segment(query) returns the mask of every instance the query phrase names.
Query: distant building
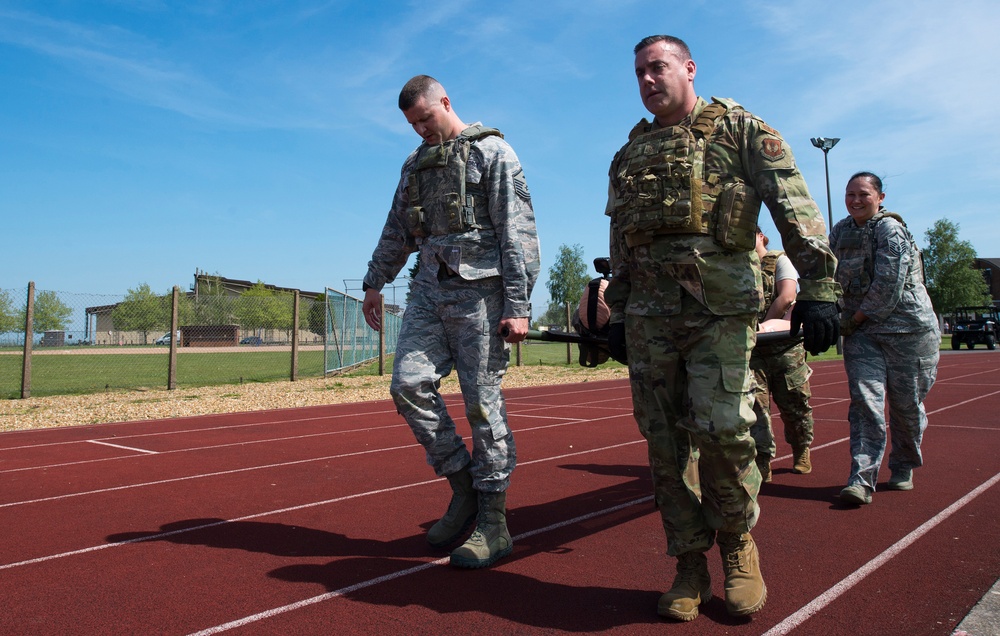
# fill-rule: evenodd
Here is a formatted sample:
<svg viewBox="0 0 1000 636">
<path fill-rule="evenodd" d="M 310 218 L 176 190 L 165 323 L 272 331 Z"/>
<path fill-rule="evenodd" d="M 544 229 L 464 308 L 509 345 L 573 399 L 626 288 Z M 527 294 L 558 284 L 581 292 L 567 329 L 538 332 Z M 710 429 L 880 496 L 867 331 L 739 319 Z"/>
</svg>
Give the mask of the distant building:
<svg viewBox="0 0 1000 636">
<path fill-rule="evenodd" d="M 1000 306 L 1000 258 L 976 258 L 973 263 L 973 267 L 981 271 L 988 287 L 994 305 Z"/>
</svg>

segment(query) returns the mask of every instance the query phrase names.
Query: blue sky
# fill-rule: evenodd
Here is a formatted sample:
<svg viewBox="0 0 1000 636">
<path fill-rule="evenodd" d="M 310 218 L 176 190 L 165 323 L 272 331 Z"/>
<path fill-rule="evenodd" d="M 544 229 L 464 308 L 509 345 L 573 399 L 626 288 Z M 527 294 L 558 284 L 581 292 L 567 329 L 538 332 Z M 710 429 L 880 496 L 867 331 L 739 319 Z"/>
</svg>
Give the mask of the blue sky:
<svg viewBox="0 0 1000 636">
<path fill-rule="evenodd" d="M 826 190 L 822 152 L 810 145 L 810 137 L 841 137 L 829 156 L 834 221 L 846 215 L 841 195 L 849 174 L 865 168 L 885 177 L 887 207 L 902 213 L 921 246 L 933 221 L 949 217 L 982 257 L 1000 257 L 1000 127 L 994 123 L 1000 83 L 997 70 L 1000 4 L 994 0 L 817 1 L 575 0 L 484 2 L 453 0 L 174 2 L 154 0 L 21 2 L 6 0 L 0 4 L 0 204 L 3 231 L 0 288 L 21 289 L 32 279 L 40 290 L 118 294 L 147 282 L 157 292 L 191 285 L 195 270 L 313 291 L 359 284 L 384 221 L 403 159 L 420 141 L 396 108 L 397 91 L 413 74 L 432 74 L 446 86 L 459 117 L 501 128 L 521 158 L 532 191 L 543 255 L 543 273 L 532 298 L 538 312 L 549 302 L 544 280 L 560 245 L 581 244 L 587 260 L 607 253 L 606 191 L 608 163 L 634 123 L 645 115 L 634 80 L 632 46 L 645 35 L 667 32 L 689 41 L 698 69 L 695 86 L 701 96 L 732 97 L 784 134 L 826 218 Z"/>
</svg>

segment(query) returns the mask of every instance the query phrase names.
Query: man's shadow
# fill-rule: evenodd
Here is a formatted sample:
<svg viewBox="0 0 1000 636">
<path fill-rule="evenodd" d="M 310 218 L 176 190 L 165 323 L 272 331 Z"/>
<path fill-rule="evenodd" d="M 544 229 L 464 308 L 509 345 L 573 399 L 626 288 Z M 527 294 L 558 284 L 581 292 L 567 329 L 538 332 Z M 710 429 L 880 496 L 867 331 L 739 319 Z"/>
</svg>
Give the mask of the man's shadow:
<svg viewBox="0 0 1000 636">
<path fill-rule="evenodd" d="M 563 469 L 594 474 L 627 477 L 626 481 L 552 501 L 510 509 L 508 519 L 516 538 L 513 553 L 492 569 L 475 572 L 435 566 L 427 561 L 427 556 L 447 557 L 447 551 L 430 550 L 422 533 L 389 541 L 349 537 L 343 534 L 277 523 L 212 519 L 192 519 L 166 524 L 157 530 L 116 534 L 106 538 L 111 542 L 163 541 L 292 557 L 336 557 L 327 564 L 304 563 L 286 566 L 268 572 L 266 576 L 290 582 L 319 584 L 329 591 L 344 591 L 343 595 L 356 601 L 400 607 L 419 605 L 437 612 L 485 612 L 524 625 L 570 631 L 593 631 L 625 624 L 662 623 L 653 609 L 662 590 L 629 590 L 596 585 L 557 583 L 497 568 L 540 553 L 566 555 L 565 568 L 572 573 L 587 570 L 587 563 L 574 564 L 571 543 L 656 512 L 652 502 L 649 470 L 647 466 L 563 465 Z M 702 609 L 721 623 L 730 623 L 720 601 L 714 600 Z M 673 573 L 672 562 L 663 556 L 664 584 L 668 585 Z M 635 545 L 607 545 L 608 551 L 633 550 Z M 517 530 L 542 529 L 547 530 L 517 538 Z M 576 578 L 563 572 L 554 578 Z M 363 585 L 378 578 L 379 585 Z M 421 524 L 428 528 L 436 519 Z"/>
</svg>

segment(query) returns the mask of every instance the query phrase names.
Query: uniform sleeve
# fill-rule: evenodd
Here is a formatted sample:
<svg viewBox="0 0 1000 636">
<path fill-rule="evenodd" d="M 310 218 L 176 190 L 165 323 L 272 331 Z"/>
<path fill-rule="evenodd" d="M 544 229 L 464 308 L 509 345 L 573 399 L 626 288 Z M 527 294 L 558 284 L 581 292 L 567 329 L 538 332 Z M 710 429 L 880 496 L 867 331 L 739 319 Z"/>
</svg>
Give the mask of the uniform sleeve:
<svg viewBox="0 0 1000 636">
<path fill-rule="evenodd" d="M 379 291 L 389 282 L 393 280 L 404 266 L 408 257 L 417 248 L 414 239 L 406 228 L 405 220 L 408 207 L 408 194 L 406 186 L 409 172 L 412 167 L 415 153 L 404 162 L 399 183 L 395 192 L 391 208 L 376 247 L 368 264 L 368 270 L 364 278 L 364 284 Z"/>
<path fill-rule="evenodd" d="M 531 317 L 530 296 L 540 271 L 540 250 L 531 198 L 522 166 L 512 148 L 505 142 L 501 141 L 489 164 L 489 212 L 499 244 L 501 262 L 500 266 L 505 296 L 504 318 Z"/>
<path fill-rule="evenodd" d="M 836 261 L 828 243 L 822 214 L 812 198 L 802 175 L 796 166 L 791 149 L 778 132 L 744 110 L 741 127 L 746 138 L 743 146 L 747 155 L 743 160 L 749 171 L 749 179 L 769 211 L 782 239 L 783 248 L 799 273 L 799 300 L 836 301 L 841 294 L 840 286 L 835 280 Z"/>
<path fill-rule="evenodd" d="M 620 231 L 614 211 L 617 192 L 614 176 L 614 161 L 609 174 L 608 202 L 604 213 L 610 218 L 610 237 L 609 252 L 612 277 L 605 291 L 604 298 L 610 309 L 610 323 L 625 322 L 625 308 L 631 292 L 631 285 L 629 273 L 629 259 L 628 248 L 623 235 Z"/>
<path fill-rule="evenodd" d="M 878 321 L 884 321 L 893 311 L 900 301 L 914 256 L 911 246 L 902 225 L 891 219 L 883 219 L 876 227 L 875 238 L 876 242 L 875 253 L 874 276 L 871 284 L 862 301 L 859 310 L 867 316 Z"/>
</svg>

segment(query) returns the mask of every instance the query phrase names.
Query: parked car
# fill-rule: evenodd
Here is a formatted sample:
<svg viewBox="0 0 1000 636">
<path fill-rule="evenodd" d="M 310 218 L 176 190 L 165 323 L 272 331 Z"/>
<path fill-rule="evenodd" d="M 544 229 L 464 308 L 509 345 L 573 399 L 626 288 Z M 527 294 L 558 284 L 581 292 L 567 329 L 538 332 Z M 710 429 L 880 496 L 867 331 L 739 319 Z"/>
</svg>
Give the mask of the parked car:
<svg viewBox="0 0 1000 636">
<path fill-rule="evenodd" d="M 971 350 L 977 344 L 985 344 L 988 349 L 995 350 L 997 342 L 1000 338 L 1000 316 L 996 307 L 985 306 L 983 307 L 961 307 L 956 309 L 955 320 L 952 330 L 952 349 L 958 350 L 963 343 Z"/>
<path fill-rule="evenodd" d="M 244 345 L 248 345 L 259 346 L 263 344 L 262 338 L 258 336 L 248 336 L 240 340 L 239 344 Z"/>
<path fill-rule="evenodd" d="M 167 333 L 162 336 L 154 341 L 154 345 L 165 345 L 169 346 L 171 343 L 171 334 Z M 178 342 L 180 339 L 180 331 L 177 332 Z"/>
</svg>

